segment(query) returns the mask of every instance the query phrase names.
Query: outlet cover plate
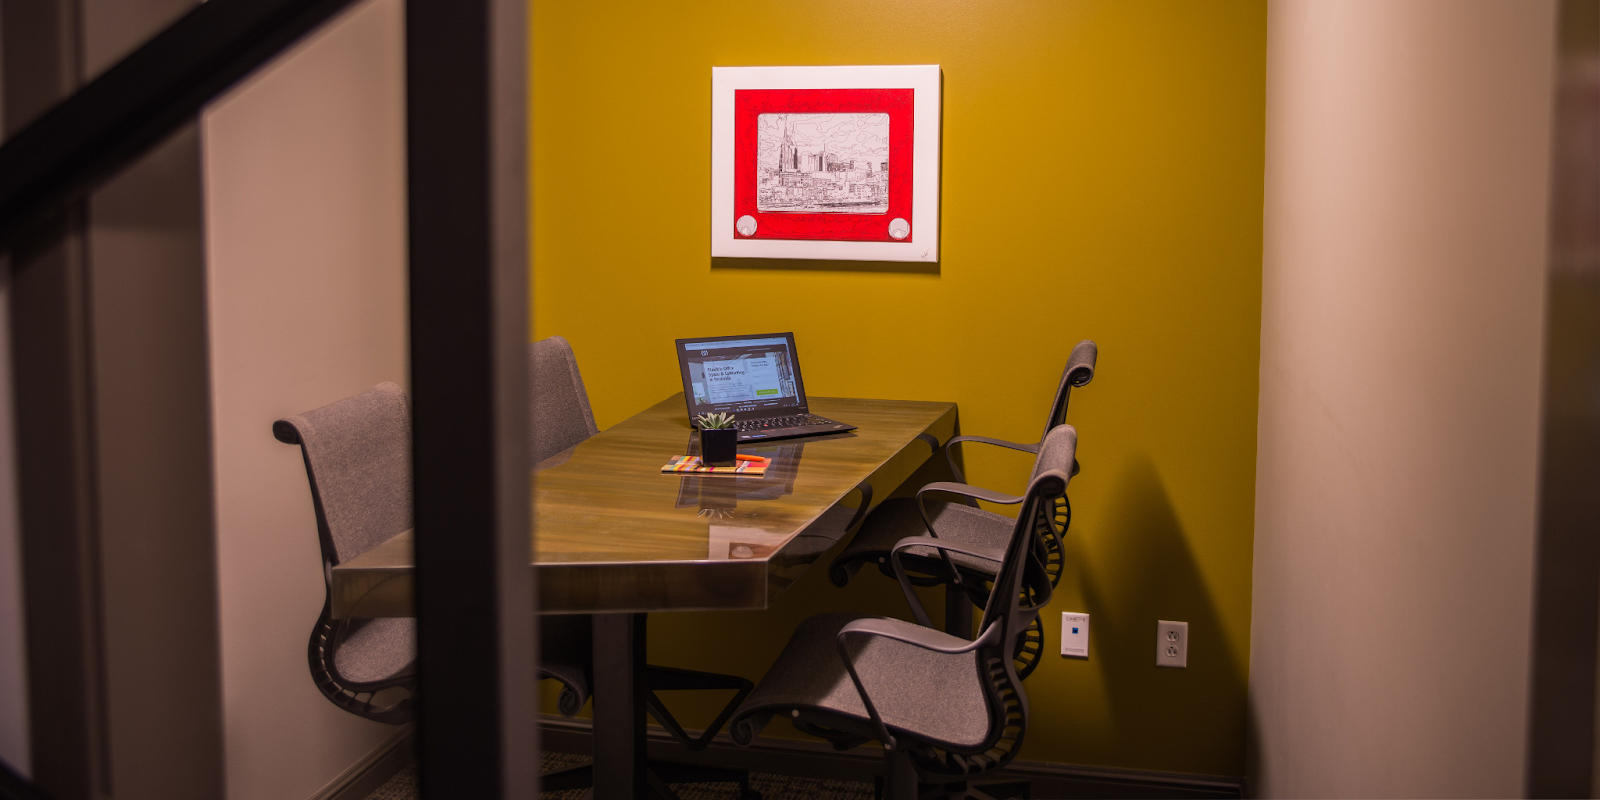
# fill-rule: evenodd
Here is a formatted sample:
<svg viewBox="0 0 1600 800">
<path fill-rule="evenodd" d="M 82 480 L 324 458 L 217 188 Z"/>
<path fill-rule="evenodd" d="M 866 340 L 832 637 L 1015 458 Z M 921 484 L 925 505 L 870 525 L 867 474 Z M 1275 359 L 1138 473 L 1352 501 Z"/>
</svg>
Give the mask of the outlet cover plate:
<svg viewBox="0 0 1600 800">
<path fill-rule="evenodd" d="M 1087 659 L 1089 655 L 1089 625 L 1090 617 L 1087 613 L 1071 612 L 1062 612 L 1061 655 Z"/>
<path fill-rule="evenodd" d="M 1160 667 L 1187 668 L 1187 647 L 1189 639 L 1188 623 L 1183 621 L 1157 620 L 1156 666 Z"/>
</svg>

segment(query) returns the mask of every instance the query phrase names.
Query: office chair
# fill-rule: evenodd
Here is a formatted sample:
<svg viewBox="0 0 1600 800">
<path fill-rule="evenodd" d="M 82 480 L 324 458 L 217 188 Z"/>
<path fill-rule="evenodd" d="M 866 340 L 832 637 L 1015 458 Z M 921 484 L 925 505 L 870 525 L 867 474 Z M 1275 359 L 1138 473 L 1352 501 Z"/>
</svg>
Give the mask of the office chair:
<svg viewBox="0 0 1600 800">
<path fill-rule="evenodd" d="M 363 393 L 273 423 L 273 434 L 281 442 L 301 447 L 316 516 L 326 598 L 308 644 L 308 664 L 316 689 L 337 706 L 353 714 L 381 722 L 400 724 L 413 718 L 412 695 L 415 689 L 415 626 L 412 618 L 333 619 L 331 615 L 331 569 L 412 526 L 409 405 L 405 393 L 394 383 L 382 383 Z M 380 694 L 392 699 L 380 701 Z"/>
<path fill-rule="evenodd" d="M 386 381 L 361 394 L 273 423 L 273 434 L 281 443 L 301 446 L 317 519 L 325 589 L 324 604 L 308 644 L 308 661 L 314 684 L 334 705 L 361 717 L 392 724 L 408 723 L 414 716 L 416 633 L 414 618 L 333 619 L 331 615 L 331 569 L 413 526 L 409 402 L 402 388 Z M 703 749 L 753 685 L 743 678 L 656 667 L 649 668 L 647 709 L 679 740 L 691 749 Z M 531 407 L 538 422 L 530 444 L 536 457 L 565 449 L 597 431 L 569 348 L 563 340 L 536 344 L 530 366 L 548 395 Z M 562 686 L 557 709 L 570 718 L 589 700 L 592 681 L 590 620 L 580 616 L 546 616 L 540 622 L 540 677 L 557 680 Z M 655 695 L 657 689 L 735 689 L 738 694 L 707 731 L 697 738 L 690 737 Z M 667 779 L 737 781 L 746 796 L 753 796 L 745 773 L 673 768 Z M 555 790 L 592 784 L 589 766 L 544 775 L 545 787 Z M 556 426 L 580 419 L 588 433 L 574 437 Z M 569 380 L 559 382 L 548 366 L 570 363 Z M 575 392 L 579 402 L 566 402 Z"/>
<path fill-rule="evenodd" d="M 996 572 L 991 559 L 1003 549 L 1014 521 L 970 504 L 944 501 L 930 507 L 930 495 L 951 494 L 951 487 L 961 487 L 955 494 L 1003 504 L 1015 504 L 1021 499 L 957 483 L 939 482 L 923 488 L 915 497 L 889 499 L 865 519 L 860 531 L 830 564 L 829 578 L 842 588 L 863 564 L 875 563 L 884 574 L 892 576 L 888 555 L 899 540 L 931 533 L 987 554 L 985 559 L 955 553 L 941 554 L 930 548 L 914 548 L 904 557 L 911 581 L 918 586 L 945 584 L 948 591 L 963 591 L 976 606 L 987 599 L 986 585 Z M 1047 420 L 1045 434 L 1064 423 L 1071 391 L 1093 380 L 1097 357 L 1097 344 L 1085 339 L 1075 346 L 1063 371 Z M 1071 505 L 1064 493 L 1054 499 L 1049 525 L 1039 525 L 1033 551 L 1054 586 L 1060 580 L 1063 566 L 1062 537 L 1071 523 Z M 957 482 L 965 480 L 955 450 L 961 443 L 987 444 L 1037 455 L 1042 442 L 1027 444 L 980 436 L 955 436 L 946 443 L 945 456 Z M 1019 642 L 1016 658 L 1019 677 L 1026 678 L 1036 667 L 1044 650 L 1042 624 L 1035 618 Z M 946 630 L 966 636 L 958 622 Z M 1070 472 L 1075 477 L 1080 467 L 1074 458 Z"/>
<path fill-rule="evenodd" d="M 1028 702 L 1011 656 L 1025 628 L 1049 598 L 1053 586 L 1032 551 L 1037 527 L 1049 524 L 1055 499 L 1066 492 L 1078 438 L 1074 429 L 1063 424 L 1044 437 L 1019 513 L 999 557 L 933 536 L 911 537 L 892 547 L 888 559 L 917 622 L 842 614 L 819 615 L 802 622 L 772 667 L 734 715 L 731 731 L 736 742 L 748 745 L 773 716 L 788 716 L 796 728 L 845 749 L 875 739 L 885 748 L 885 797 L 917 798 L 923 788 L 967 797 L 980 792 L 969 781 L 1003 767 L 1017 755 L 1027 726 Z M 903 558 L 913 548 L 929 548 L 944 554 L 994 563 L 994 572 L 977 637 L 971 640 L 935 629 L 917 598 Z"/>
<path fill-rule="evenodd" d="M 530 454 L 534 464 L 550 462 L 572 447 L 599 432 L 571 346 L 563 337 L 555 336 L 534 342 L 530 349 Z M 645 674 L 647 712 L 676 740 L 691 750 L 704 750 L 754 684 L 739 676 L 649 665 Z M 593 678 L 591 621 L 586 615 L 547 615 L 541 617 L 541 676 L 559 679 L 563 685 L 559 709 L 569 716 L 577 711 L 588 697 Z M 736 694 L 699 737 L 689 735 L 656 693 L 671 690 L 733 690 Z M 658 764 L 651 767 L 666 782 L 699 781 L 738 782 L 745 797 L 758 796 L 748 787 L 748 772 Z M 541 777 L 546 789 L 573 788 L 592 784 L 591 766 L 580 766 Z"/>
<path fill-rule="evenodd" d="M 301 447 L 317 519 L 326 598 L 308 645 L 308 662 L 314 683 L 323 695 L 345 711 L 376 721 L 399 724 L 412 719 L 412 694 L 415 690 L 415 620 L 410 617 L 336 620 L 331 617 L 331 568 L 413 526 L 409 404 L 403 389 L 392 383 L 381 383 L 364 393 L 273 423 L 273 434 L 279 441 Z M 568 717 L 576 714 L 589 697 L 587 662 L 581 665 L 554 659 L 540 665 L 540 675 L 563 684 L 557 708 Z M 588 626 L 578 619 L 541 626 L 541 649 L 552 654 L 576 647 L 588 653 Z M 395 700 L 391 691 L 381 703 L 377 695 L 389 689 L 403 689 L 407 694 Z"/>
</svg>

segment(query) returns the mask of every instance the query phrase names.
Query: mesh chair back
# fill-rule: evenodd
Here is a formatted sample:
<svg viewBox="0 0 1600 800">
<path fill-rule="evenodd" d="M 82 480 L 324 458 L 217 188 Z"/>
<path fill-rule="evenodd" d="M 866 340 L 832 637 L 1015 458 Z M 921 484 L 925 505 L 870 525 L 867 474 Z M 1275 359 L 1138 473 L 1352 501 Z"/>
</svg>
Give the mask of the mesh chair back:
<svg viewBox="0 0 1600 800">
<path fill-rule="evenodd" d="M 1063 371 L 1044 431 L 1045 436 L 1058 425 L 1065 424 L 1068 405 L 1072 388 L 1084 386 L 1093 380 L 1097 355 L 1097 344 L 1090 339 L 1081 341 L 1075 346 Z"/>
<path fill-rule="evenodd" d="M 1057 426 L 1065 424 L 1068 405 L 1072 388 L 1086 385 L 1093 380 L 1098 352 L 1096 342 L 1085 339 L 1075 346 L 1063 371 L 1045 428 L 1045 437 Z M 1059 581 L 1064 564 L 1061 540 L 1071 522 L 1071 506 L 1064 490 L 1051 503 L 1052 513 L 1040 522 L 1037 556 L 1051 575 L 1052 583 Z M 1037 645 L 1042 647 L 1042 630 L 1035 635 Z M 1038 660 L 1029 661 L 1025 673 L 1030 672 Z M 1077 474 L 1077 463 L 1073 462 L 1071 474 Z M 1039 468 L 1039 462 L 1035 463 L 1035 475 Z"/>
<path fill-rule="evenodd" d="M 1021 513 L 986 607 L 980 629 L 992 624 L 1000 624 L 1004 636 L 1015 636 L 1017 620 L 1025 627 L 1037 609 L 1047 603 L 1054 583 L 1038 559 L 1030 557 L 1040 530 L 1052 530 L 1052 514 L 1054 501 L 1065 494 L 1077 443 L 1077 433 L 1071 425 L 1061 425 L 1052 430 L 1045 438 L 1032 473 Z M 1025 599 L 1014 603 L 1009 602 L 1018 597 Z"/>
<path fill-rule="evenodd" d="M 349 560 L 413 525 L 410 452 L 411 427 L 407 397 L 399 386 L 386 382 L 358 395 L 273 423 L 274 435 L 282 442 L 301 445 L 310 483 L 326 568 Z"/>
<path fill-rule="evenodd" d="M 1038 528 L 1049 525 L 1055 499 L 1066 492 L 1078 438 L 1072 426 L 1062 425 L 1051 430 L 1044 439 L 1024 501 L 985 609 L 979 630 L 988 630 L 991 625 L 999 625 L 998 642 L 979 649 L 978 662 L 989 698 L 991 734 L 983 752 L 959 753 L 927 745 L 912 752 L 919 768 L 926 773 L 953 775 L 973 775 L 1001 768 L 1015 756 L 1021 745 L 1028 712 L 1027 701 L 1012 656 L 1021 638 L 1050 597 L 1053 583 L 1032 550 Z"/>
<path fill-rule="evenodd" d="M 346 711 L 376 721 L 397 724 L 412 720 L 413 710 L 409 693 L 397 699 L 379 696 L 385 689 L 413 686 L 414 628 L 411 619 L 336 620 L 331 617 L 331 568 L 358 555 L 413 525 L 409 402 L 402 389 L 393 383 L 382 383 L 363 393 L 274 423 L 273 432 L 278 441 L 301 446 L 317 520 L 325 584 L 325 601 L 307 645 L 308 666 L 315 686 L 329 700 Z"/>
<path fill-rule="evenodd" d="M 554 336 L 532 343 L 529 354 L 530 459 L 537 464 L 596 434 L 598 430 L 572 348 L 564 337 Z M 569 717 L 577 713 L 589 697 L 592 678 L 592 641 L 589 620 L 579 617 L 547 617 L 539 618 L 541 675 L 559 681 L 563 686 L 558 705 L 560 712 Z"/>
<path fill-rule="evenodd" d="M 573 352 L 568 342 L 559 335 L 532 343 L 530 356 L 531 430 L 530 452 L 533 462 L 537 463 L 586 439 L 598 432 L 589 401 Z"/>
</svg>

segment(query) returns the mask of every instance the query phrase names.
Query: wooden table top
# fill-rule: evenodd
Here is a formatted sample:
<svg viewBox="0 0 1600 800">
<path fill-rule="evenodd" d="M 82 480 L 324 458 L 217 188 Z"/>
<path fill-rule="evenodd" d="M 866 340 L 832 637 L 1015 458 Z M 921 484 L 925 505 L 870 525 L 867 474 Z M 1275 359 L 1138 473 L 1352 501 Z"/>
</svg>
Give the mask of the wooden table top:
<svg viewBox="0 0 1600 800">
<path fill-rule="evenodd" d="M 842 537 L 848 524 L 896 489 L 956 431 L 954 403 L 830 398 L 811 398 L 811 412 L 858 426 L 853 432 L 740 445 L 739 452 L 771 456 L 773 462 L 764 477 L 663 474 L 658 470 L 673 456 L 697 451 L 681 392 L 541 463 L 532 473 L 534 568 L 541 613 L 578 613 L 766 607 L 769 600 Z M 412 532 L 408 531 L 333 569 L 333 614 L 339 617 L 405 616 L 411 614 Z"/>
</svg>

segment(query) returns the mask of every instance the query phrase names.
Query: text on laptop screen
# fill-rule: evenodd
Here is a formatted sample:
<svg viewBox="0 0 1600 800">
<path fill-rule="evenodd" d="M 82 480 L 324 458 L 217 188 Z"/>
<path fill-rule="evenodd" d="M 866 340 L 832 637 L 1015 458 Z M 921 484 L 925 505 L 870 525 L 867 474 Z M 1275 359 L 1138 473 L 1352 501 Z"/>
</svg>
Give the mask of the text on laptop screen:
<svg viewBox="0 0 1600 800">
<path fill-rule="evenodd" d="M 695 404 L 737 413 L 797 405 L 799 401 L 795 378 L 794 360 L 786 337 L 763 337 L 755 338 L 683 343 L 685 361 L 687 365 Z"/>
</svg>

